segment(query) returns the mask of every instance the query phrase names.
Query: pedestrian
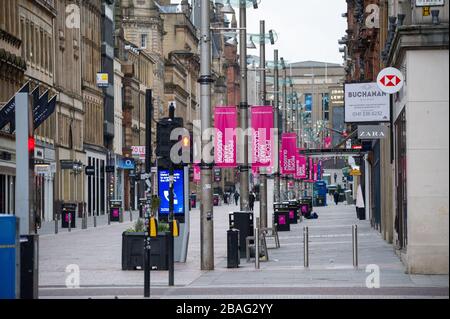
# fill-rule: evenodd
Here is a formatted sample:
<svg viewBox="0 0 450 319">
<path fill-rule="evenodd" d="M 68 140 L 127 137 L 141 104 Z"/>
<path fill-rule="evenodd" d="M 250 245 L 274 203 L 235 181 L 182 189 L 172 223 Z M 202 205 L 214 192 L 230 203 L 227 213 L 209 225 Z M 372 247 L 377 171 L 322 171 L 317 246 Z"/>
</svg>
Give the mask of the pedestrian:
<svg viewBox="0 0 450 319">
<path fill-rule="evenodd" d="M 358 186 L 357 195 L 356 206 L 357 218 L 361 220 L 365 220 L 365 207 L 362 189 L 361 186 L 361 185 Z"/>
<path fill-rule="evenodd" d="M 339 195 L 338 191 L 335 191 L 333 195 L 335 204 L 338 205 L 339 201 Z"/>
<path fill-rule="evenodd" d="M 256 197 L 253 191 L 251 193 L 250 191 L 249 198 L 249 206 L 251 211 L 254 211 L 254 205 L 256 198 Z"/>
<path fill-rule="evenodd" d="M 337 177 L 338 177 L 336 172 L 335 174 L 334 172 L 334 182 L 336 185 L 337 181 Z"/>
<path fill-rule="evenodd" d="M 238 205 L 238 201 L 240 197 L 240 194 L 236 191 L 234 195 L 235 203 L 236 207 Z"/>
<path fill-rule="evenodd" d="M 228 204 L 228 193 L 224 193 L 223 197 L 224 201 L 224 204 Z"/>
</svg>

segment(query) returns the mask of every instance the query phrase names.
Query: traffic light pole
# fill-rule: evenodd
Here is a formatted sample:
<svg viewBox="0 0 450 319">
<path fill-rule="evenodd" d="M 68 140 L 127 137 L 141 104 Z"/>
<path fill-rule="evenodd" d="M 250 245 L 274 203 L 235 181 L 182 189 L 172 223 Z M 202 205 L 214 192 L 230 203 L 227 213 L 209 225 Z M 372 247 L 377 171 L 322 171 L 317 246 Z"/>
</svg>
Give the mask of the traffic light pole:
<svg viewBox="0 0 450 319">
<path fill-rule="evenodd" d="M 169 239 L 168 263 L 169 277 L 169 286 L 174 286 L 174 236 L 173 232 L 174 210 L 174 172 L 173 161 L 169 160 L 170 165 L 169 168 L 169 219 L 168 217 L 169 225 L 169 232 L 170 230 Z M 169 111 L 170 117 L 173 121 L 175 111 L 172 103 Z"/>
<path fill-rule="evenodd" d="M 201 0 L 201 54 L 200 77 L 198 81 L 201 87 L 201 134 L 202 148 L 201 181 L 202 189 L 201 208 L 200 212 L 201 224 L 201 240 L 201 270 L 214 270 L 214 235 L 213 212 L 213 194 L 212 179 L 213 159 L 203 157 L 203 151 L 211 143 L 210 138 L 206 133 L 211 127 L 211 84 L 213 81 L 211 73 L 211 45 L 210 22 L 210 0 Z M 244 46 L 246 42 L 244 38 Z"/>
<path fill-rule="evenodd" d="M 243 133 L 241 144 L 243 141 L 243 162 L 240 167 L 240 189 L 241 193 L 240 200 L 240 207 L 241 211 L 249 211 L 249 160 L 248 156 L 249 144 L 248 136 L 246 134 L 248 127 L 248 104 L 247 71 L 247 52 L 246 11 L 246 1 L 240 1 L 240 26 L 241 30 L 240 35 L 240 59 L 241 79 L 240 83 L 241 95 L 241 102 L 239 106 L 240 110 L 240 125 Z"/>
<path fill-rule="evenodd" d="M 144 252 L 144 298 L 150 298 L 151 274 L 151 246 L 150 229 L 151 195 L 151 190 L 149 186 L 149 180 L 151 184 L 151 178 L 148 178 L 146 182 L 147 186 L 146 193 L 145 222 L 145 229 Z M 152 90 L 146 90 L 146 142 L 145 165 L 145 171 L 148 177 L 150 176 L 152 163 L 151 161 L 152 157 L 152 152 L 151 129 L 153 112 L 152 95 Z"/>
<path fill-rule="evenodd" d="M 287 73 L 285 65 L 283 67 L 283 121 L 283 133 L 287 133 L 289 129 L 288 126 L 288 117 L 287 110 L 288 106 L 287 95 Z M 284 183 L 282 184 L 282 188 L 281 192 L 283 195 L 283 200 L 287 200 L 288 186 L 288 178 L 289 177 L 285 176 L 283 177 Z"/>
</svg>

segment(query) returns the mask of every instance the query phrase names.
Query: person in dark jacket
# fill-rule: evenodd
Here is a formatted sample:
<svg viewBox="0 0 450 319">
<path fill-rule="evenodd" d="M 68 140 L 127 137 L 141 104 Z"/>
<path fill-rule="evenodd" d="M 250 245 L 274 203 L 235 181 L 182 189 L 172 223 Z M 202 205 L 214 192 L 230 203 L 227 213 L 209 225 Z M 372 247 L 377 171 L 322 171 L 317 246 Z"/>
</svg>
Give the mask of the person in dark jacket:
<svg viewBox="0 0 450 319">
<path fill-rule="evenodd" d="M 254 211 L 254 205 L 256 198 L 255 194 L 253 193 L 255 192 L 250 192 L 249 197 L 249 206 L 251 211 Z"/>
<path fill-rule="evenodd" d="M 333 195 L 335 204 L 338 205 L 339 201 L 339 194 L 336 190 Z"/>
<path fill-rule="evenodd" d="M 236 191 L 234 194 L 235 205 L 236 205 L 237 207 L 238 203 L 240 197 L 240 194 Z"/>
</svg>

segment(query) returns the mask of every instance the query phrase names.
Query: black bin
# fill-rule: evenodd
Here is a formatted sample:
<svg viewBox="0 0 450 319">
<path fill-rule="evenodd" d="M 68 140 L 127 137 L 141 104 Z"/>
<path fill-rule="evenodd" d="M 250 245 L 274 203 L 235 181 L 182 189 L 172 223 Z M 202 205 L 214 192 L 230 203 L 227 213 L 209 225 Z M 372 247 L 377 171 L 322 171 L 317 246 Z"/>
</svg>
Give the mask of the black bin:
<svg viewBox="0 0 450 319">
<path fill-rule="evenodd" d="M 123 220 L 122 201 L 120 200 L 111 200 L 110 203 L 110 221 L 113 222 L 122 222 Z"/>
<path fill-rule="evenodd" d="M 229 223 L 230 229 L 235 229 L 239 230 L 239 242 L 240 258 L 247 258 L 246 253 L 246 246 L 245 248 L 246 238 L 249 237 L 254 236 L 254 231 L 253 227 L 254 223 L 254 216 L 252 212 L 234 212 L 229 215 Z"/>
<path fill-rule="evenodd" d="M 62 203 L 61 208 L 61 228 L 69 228 L 69 219 L 70 221 L 70 228 L 76 228 L 76 212 L 77 204 L 73 203 Z"/>
<path fill-rule="evenodd" d="M 238 229 L 231 229 L 227 231 L 227 268 L 238 268 L 240 263 L 239 239 L 239 233 L 240 233 Z"/>
<path fill-rule="evenodd" d="M 20 299 L 38 299 L 38 256 L 36 255 L 38 251 L 38 235 L 21 235 L 20 238 Z"/>
<path fill-rule="evenodd" d="M 190 205 L 191 209 L 193 209 L 197 207 L 197 195 L 195 194 L 191 194 L 190 197 Z"/>
<path fill-rule="evenodd" d="M 290 224 L 298 224 L 299 214 L 299 202 L 295 200 L 296 201 L 291 201 L 288 203 L 289 215 Z"/>
<path fill-rule="evenodd" d="M 276 208 L 274 212 L 274 221 L 277 226 L 277 231 L 282 232 L 286 231 L 290 231 L 290 227 L 289 208 Z"/>
</svg>

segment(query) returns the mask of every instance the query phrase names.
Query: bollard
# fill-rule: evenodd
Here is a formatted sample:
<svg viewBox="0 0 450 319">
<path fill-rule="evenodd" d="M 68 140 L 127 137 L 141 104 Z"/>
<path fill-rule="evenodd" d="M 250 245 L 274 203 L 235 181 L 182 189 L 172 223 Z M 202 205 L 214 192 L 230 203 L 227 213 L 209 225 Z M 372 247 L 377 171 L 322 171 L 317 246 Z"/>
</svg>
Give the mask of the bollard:
<svg viewBox="0 0 450 319">
<path fill-rule="evenodd" d="M 255 269 L 259 269 L 260 268 L 260 264 L 259 255 L 260 257 L 259 250 L 260 250 L 259 245 L 259 228 L 260 218 L 256 218 L 255 238 Z"/>
<path fill-rule="evenodd" d="M 133 212 L 130 208 L 130 222 L 134 221 L 133 220 Z"/>
<path fill-rule="evenodd" d="M 59 215 L 55 214 L 55 234 L 58 234 L 58 216 Z"/>
<path fill-rule="evenodd" d="M 68 215 L 68 223 L 69 227 L 68 231 L 71 232 L 71 212 L 69 212 Z"/>
<path fill-rule="evenodd" d="M 353 252 L 353 265 L 354 267 L 358 267 L 358 227 L 357 225 L 353 225 L 352 228 L 352 234 Z"/>
<path fill-rule="evenodd" d="M 84 209 L 83 213 L 82 224 L 82 229 L 87 229 L 87 219 L 86 212 Z"/>
<path fill-rule="evenodd" d="M 94 227 L 97 227 L 97 221 L 96 216 L 96 212 L 94 212 L 94 217 L 93 215 L 94 219 L 93 217 L 94 223 Z"/>
<path fill-rule="evenodd" d="M 309 229 L 306 225 L 303 229 L 304 241 L 304 266 L 305 268 L 309 268 Z"/>
</svg>

